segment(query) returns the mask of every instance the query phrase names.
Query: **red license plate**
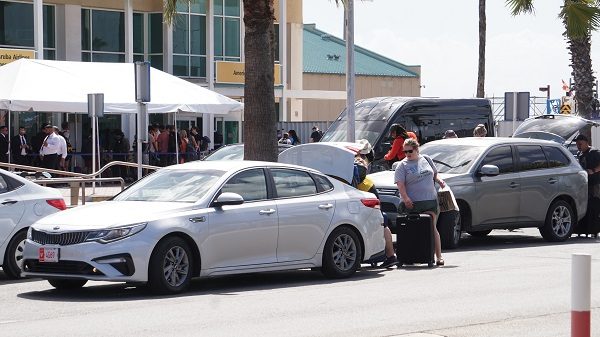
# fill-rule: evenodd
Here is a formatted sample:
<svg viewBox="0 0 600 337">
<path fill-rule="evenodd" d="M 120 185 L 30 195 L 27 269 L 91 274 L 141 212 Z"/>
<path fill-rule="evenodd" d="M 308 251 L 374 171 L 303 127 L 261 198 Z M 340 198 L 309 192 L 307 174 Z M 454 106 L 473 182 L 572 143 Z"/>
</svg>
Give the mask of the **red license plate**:
<svg viewBox="0 0 600 337">
<path fill-rule="evenodd" d="M 59 248 L 52 248 L 40 247 L 38 253 L 38 258 L 39 262 L 59 262 Z"/>
</svg>

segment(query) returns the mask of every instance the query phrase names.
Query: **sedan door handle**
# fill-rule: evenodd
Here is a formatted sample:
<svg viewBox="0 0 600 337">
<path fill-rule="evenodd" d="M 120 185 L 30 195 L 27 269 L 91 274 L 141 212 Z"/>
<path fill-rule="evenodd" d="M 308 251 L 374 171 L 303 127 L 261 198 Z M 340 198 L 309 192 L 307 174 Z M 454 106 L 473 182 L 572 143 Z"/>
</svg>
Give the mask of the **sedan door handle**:
<svg viewBox="0 0 600 337">
<path fill-rule="evenodd" d="M 205 222 L 206 221 L 206 217 L 204 216 L 199 216 L 201 217 L 197 217 L 189 218 L 189 221 L 195 223 Z"/>
<path fill-rule="evenodd" d="M 548 178 L 548 183 L 551 184 L 553 184 L 558 182 L 558 179 L 554 178 L 550 178 L 549 180 Z"/>
<path fill-rule="evenodd" d="M 269 215 L 274 213 L 277 211 L 274 209 L 270 209 L 266 210 L 260 210 L 259 213 L 261 215 Z"/>
<path fill-rule="evenodd" d="M 18 202 L 17 200 L 7 200 L 1 203 L 3 205 L 10 205 L 14 204 Z"/>
<path fill-rule="evenodd" d="M 318 208 L 321 209 L 325 210 L 333 208 L 333 205 L 331 204 L 321 204 L 323 205 L 319 205 Z"/>
<path fill-rule="evenodd" d="M 521 185 L 513 182 L 512 181 L 509 185 L 510 188 L 516 188 L 520 186 Z"/>
</svg>

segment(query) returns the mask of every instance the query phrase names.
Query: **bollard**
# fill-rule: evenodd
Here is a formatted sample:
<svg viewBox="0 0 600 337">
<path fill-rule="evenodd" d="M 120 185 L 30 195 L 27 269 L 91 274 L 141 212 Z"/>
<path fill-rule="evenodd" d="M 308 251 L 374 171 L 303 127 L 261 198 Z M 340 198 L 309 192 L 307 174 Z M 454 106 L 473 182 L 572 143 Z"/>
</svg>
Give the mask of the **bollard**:
<svg viewBox="0 0 600 337">
<path fill-rule="evenodd" d="M 571 337 L 590 337 L 591 325 L 591 318 L 590 314 L 591 302 L 591 255 L 587 254 L 572 254 L 572 273 L 571 296 L 572 301 L 571 322 Z"/>
</svg>

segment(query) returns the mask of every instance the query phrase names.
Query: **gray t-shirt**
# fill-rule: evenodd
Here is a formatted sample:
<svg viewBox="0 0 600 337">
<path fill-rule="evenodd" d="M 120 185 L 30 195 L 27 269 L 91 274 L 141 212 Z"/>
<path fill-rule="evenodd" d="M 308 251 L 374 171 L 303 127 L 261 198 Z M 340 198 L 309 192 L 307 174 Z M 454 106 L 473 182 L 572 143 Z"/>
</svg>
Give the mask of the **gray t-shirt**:
<svg viewBox="0 0 600 337">
<path fill-rule="evenodd" d="M 437 192 L 434 183 L 434 174 L 437 174 L 437 170 L 433 167 L 423 155 L 420 155 L 418 160 L 410 161 L 405 158 L 398 165 L 395 171 L 395 183 L 402 182 L 405 184 L 407 194 L 412 201 L 437 200 Z"/>
</svg>

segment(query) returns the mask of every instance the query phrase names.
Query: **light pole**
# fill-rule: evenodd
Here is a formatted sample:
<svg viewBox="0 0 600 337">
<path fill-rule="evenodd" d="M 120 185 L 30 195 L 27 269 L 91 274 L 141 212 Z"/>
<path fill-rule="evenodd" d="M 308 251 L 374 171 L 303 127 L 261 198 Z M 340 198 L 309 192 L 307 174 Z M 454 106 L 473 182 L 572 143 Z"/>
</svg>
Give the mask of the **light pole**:
<svg viewBox="0 0 600 337">
<path fill-rule="evenodd" d="M 347 132 L 347 142 L 355 142 L 355 92 L 354 88 L 355 84 L 354 53 L 354 0 L 344 0 L 345 16 L 346 50 L 347 55 L 346 68 L 346 80 L 347 100 L 346 109 L 348 121 Z"/>
<path fill-rule="evenodd" d="M 544 92 L 548 93 L 547 94 L 547 98 L 549 101 L 550 97 L 550 85 L 545 86 L 547 87 L 539 87 L 539 91 Z"/>
</svg>

